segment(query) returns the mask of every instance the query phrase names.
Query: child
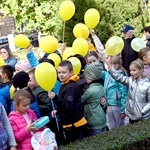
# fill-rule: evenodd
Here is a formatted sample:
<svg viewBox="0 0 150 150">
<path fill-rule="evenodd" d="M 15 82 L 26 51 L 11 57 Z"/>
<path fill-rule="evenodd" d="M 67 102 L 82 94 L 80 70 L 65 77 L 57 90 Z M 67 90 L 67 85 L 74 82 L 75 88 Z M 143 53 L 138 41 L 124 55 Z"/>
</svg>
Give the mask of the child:
<svg viewBox="0 0 150 150">
<path fill-rule="evenodd" d="M 16 63 L 15 68 L 16 73 L 22 71 L 24 71 L 28 73 L 29 71 L 33 69 L 30 64 L 27 60 L 20 60 L 20 61 Z"/>
<path fill-rule="evenodd" d="M 89 64 L 95 62 L 99 62 L 99 58 L 97 53 L 95 51 L 91 51 L 93 52 L 88 53 L 87 58 L 87 64 Z"/>
<path fill-rule="evenodd" d="M 143 75 L 144 65 L 141 60 L 140 61 L 139 59 L 132 62 L 129 67 L 131 76 L 130 77 L 119 75 L 116 72 L 109 61 L 108 60 L 108 65 L 109 71 L 113 78 L 123 84 L 127 86 L 128 86 L 128 96 L 126 102 L 126 108 L 125 112 L 129 119 L 129 123 L 133 123 L 146 119 L 150 119 L 150 82 L 148 78 L 144 78 Z"/>
<path fill-rule="evenodd" d="M 0 84 L 0 101 L 3 105 L 4 106 L 7 113 L 8 115 L 10 111 L 11 101 L 10 92 L 10 88 L 12 85 L 13 69 L 10 65 L 3 65 L 5 66 L 1 66 L 0 69 L 0 81 L 1 79 Z"/>
<path fill-rule="evenodd" d="M 24 72 L 25 71 L 22 71 L 18 72 L 18 73 L 14 75 L 13 80 L 13 84 L 14 88 L 19 89 L 25 89 L 30 92 L 30 93 L 32 97 L 30 105 L 30 109 L 34 110 L 35 113 L 38 118 L 40 118 L 40 114 L 39 107 L 37 101 L 37 100 L 33 94 L 30 88 L 28 87 L 27 86 L 30 78 L 29 77 L 28 73 Z"/>
<path fill-rule="evenodd" d="M 84 74 L 88 84 L 89 84 L 89 87 L 85 92 L 82 97 L 82 102 L 84 106 L 84 115 L 87 120 L 87 127 L 88 131 L 87 135 L 89 136 L 93 136 L 94 135 L 99 134 L 106 131 L 106 117 L 104 112 L 99 103 L 101 98 L 105 96 L 104 91 L 104 89 L 99 81 L 100 76 L 102 72 L 103 67 L 100 63 L 96 62 L 95 63 L 89 64 L 86 68 Z"/>
<path fill-rule="evenodd" d="M 66 60 L 60 63 L 58 69 L 58 77 L 61 82 L 62 82 L 62 86 L 59 92 L 59 95 L 57 95 L 53 92 L 50 91 L 49 93 L 49 97 L 53 99 L 56 103 L 57 107 L 57 111 L 55 109 L 52 113 L 53 118 L 57 112 L 63 126 L 63 130 L 64 136 L 66 140 L 66 144 L 77 139 L 82 139 L 83 137 L 83 132 L 84 126 L 86 123 L 86 121 L 84 117 L 83 116 L 82 111 L 81 96 L 81 92 L 79 86 L 76 82 L 79 78 L 78 76 L 74 75 L 73 74 L 73 67 L 70 61 Z"/>
<path fill-rule="evenodd" d="M 34 127 L 33 124 L 34 121 L 38 119 L 37 118 L 34 112 L 35 111 L 33 111 L 29 109 L 30 101 L 32 100 L 32 96 L 31 95 L 27 90 L 23 89 L 16 91 L 14 95 L 14 101 L 15 111 L 12 111 L 9 115 L 9 120 L 11 124 L 15 137 L 17 144 L 17 149 L 26 149 L 30 150 L 32 149 L 31 142 L 31 138 L 33 134 L 34 134 L 36 130 L 37 132 L 37 128 Z"/>
<path fill-rule="evenodd" d="M 150 78 L 150 48 L 148 47 L 144 47 L 146 48 L 143 48 L 139 51 L 138 56 L 143 62 L 144 64 L 144 70 L 143 74 L 149 78 Z"/>
<path fill-rule="evenodd" d="M 103 63 L 99 62 L 99 57 L 97 53 L 94 51 L 93 51 L 89 53 L 86 58 L 87 58 L 87 64 L 92 64 L 90 63 L 98 62 L 103 66 L 103 70 L 104 68 L 104 67 Z M 101 81 L 102 87 L 104 85 L 104 81 L 101 77 L 99 80 Z"/>
<path fill-rule="evenodd" d="M 5 66 L 1 66 L 0 69 L 0 74 L 2 81 L 2 85 L 8 85 L 10 88 L 12 84 L 12 80 L 13 74 L 14 72 L 12 67 L 9 65 L 3 65 Z"/>
<path fill-rule="evenodd" d="M 35 77 L 35 71 L 34 69 L 28 72 L 28 74 L 30 79 L 28 83 L 28 86 L 32 91 L 34 95 L 37 100 L 38 103 L 41 116 L 49 116 L 49 115 L 52 110 L 51 103 L 50 105 L 50 100 L 48 96 L 48 93 L 41 88 L 37 83 Z"/>
<path fill-rule="evenodd" d="M 12 150 L 16 150 L 16 145 L 17 145 L 16 143 L 12 129 L 12 128 L 9 121 L 5 110 L 2 104 L 0 102 L 0 149 L 3 150 L 7 149 L 7 146 L 9 146 L 9 149 Z"/>
<path fill-rule="evenodd" d="M 101 75 L 101 78 L 104 79 L 104 86 L 106 94 L 107 113 L 107 120 L 109 128 L 109 130 L 112 130 L 125 125 L 124 121 L 125 115 L 125 107 L 127 95 L 127 87 L 118 82 L 113 79 L 108 71 L 103 71 Z M 110 62 L 111 64 L 114 68 L 116 73 L 122 75 L 127 75 L 126 71 L 125 70 L 121 65 L 121 59 L 117 56 L 112 56 L 114 57 L 110 57 Z"/>
</svg>

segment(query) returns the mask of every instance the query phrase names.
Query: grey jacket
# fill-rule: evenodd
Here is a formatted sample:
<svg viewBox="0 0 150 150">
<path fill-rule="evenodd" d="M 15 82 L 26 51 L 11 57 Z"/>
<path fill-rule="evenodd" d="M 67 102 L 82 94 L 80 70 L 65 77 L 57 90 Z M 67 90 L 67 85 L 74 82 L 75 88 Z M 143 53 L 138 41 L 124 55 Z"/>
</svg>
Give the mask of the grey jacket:
<svg viewBox="0 0 150 150">
<path fill-rule="evenodd" d="M 113 78 L 118 81 L 127 86 L 128 86 L 128 95 L 126 103 L 126 107 L 125 112 L 128 117 L 132 120 L 137 120 L 150 119 L 150 79 L 146 78 L 138 79 L 136 80 L 131 77 L 123 76 L 120 75 L 116 73 L 115 72 L 114 68 L 113 68 L 109 71 Z"/>
</svg>

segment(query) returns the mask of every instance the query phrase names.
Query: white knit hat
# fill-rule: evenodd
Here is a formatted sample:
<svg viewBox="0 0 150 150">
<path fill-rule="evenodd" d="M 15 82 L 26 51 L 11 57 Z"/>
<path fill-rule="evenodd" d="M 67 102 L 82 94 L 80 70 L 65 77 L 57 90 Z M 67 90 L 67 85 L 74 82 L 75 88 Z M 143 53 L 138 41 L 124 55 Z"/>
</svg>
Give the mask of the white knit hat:
<svg viewBox="0 0 150 150">
<path fill-rule="evenodd" d="M 16 63 L 18 64 L 15 65 L 15 69 L 17 69 L 21 71 L 24 71 L 28 73 L 29 71 L 33 69 L 30 64 L 27 60 L 22 60 Z"/>
</svg>

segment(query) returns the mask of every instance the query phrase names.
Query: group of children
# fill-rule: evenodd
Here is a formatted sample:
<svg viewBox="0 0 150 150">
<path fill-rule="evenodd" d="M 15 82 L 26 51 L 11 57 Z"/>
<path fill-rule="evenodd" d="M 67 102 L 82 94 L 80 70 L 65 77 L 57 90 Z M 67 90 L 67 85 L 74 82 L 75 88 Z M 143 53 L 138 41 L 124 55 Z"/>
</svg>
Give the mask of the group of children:
<svg viewBox="0 0 150 150">
<path fill-rule="evenodd" d="M 69 143 L 78 139 L 80 140 L 87 136 L 93 136 L 107 131 L 106 125 L 110 131 L 125 125 L 124 120 L 126 116 L 129 118 L 129 123 L 134 123 L 146 119 L 150 119 L 150 75 L 146 69 L 149 64 L 150 66 L 150 48 L 143 48 L 139 53 L 139 59 L 134 61 L 130 64 L 130 72 L 131 76 L 129 78 L 125 70 L 121 65 L 121 58 L 118 56 L 107 57 L 104 48 L 97 37 L 93 35 L 97 51 L 93 51 L 87 54 L 86 58 L 79 55 L 74 55 L 81 61 L 81 70 L 79 75 L 74 75 L 73 71 L 73 67 L 70 61 L 66 60 L 61 61 L 57 69 L 58 79 L 52 91 L 46 92 L 37 84 L 35 77 L 35 68 L 40 62 L 47 62 L 55 64 L 44 56 L 39 62 L 29 46 L 27 57 L 31 65 L 25 69 L 26 68 L 20 65 L 16 66 L 17 72 L 14 76 L 12 66 L 6 65 L 0 67 L 0 75 L 1 79 L 0 92 L 0 132 L 2 133 L 0 136 L 0 149 L 6 149 L 8 147 L 12 150 L 18 149 L 23 150 L 32 150 L 31 139 L 33 134 L 39 131 L 43 131 L 45 127 L 38 129 L 34 127 L 33 122 L 41 116 L 49 116 L 50 122 L 46 126 L 52 130 L 56 135 L 56 139 L 59 145 L 64 145 Z M 13 84 L 15 91 L 13 99 L 10 96 L 10 89 Z"/>
</svg>

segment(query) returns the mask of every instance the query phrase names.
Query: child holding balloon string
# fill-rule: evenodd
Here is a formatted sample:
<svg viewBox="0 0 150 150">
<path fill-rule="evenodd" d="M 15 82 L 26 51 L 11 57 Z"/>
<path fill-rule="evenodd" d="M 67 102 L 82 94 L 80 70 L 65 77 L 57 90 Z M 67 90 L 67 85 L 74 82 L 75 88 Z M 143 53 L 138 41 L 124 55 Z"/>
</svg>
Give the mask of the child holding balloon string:
<svg viewBox="0 0 150 150">
<path fill-rule="evenodd" d="M 64 144 L 67 144 L 72 141 L 83 138 L 83 134 L 87 120 L 83 117 L 83 113 L 81 101 L 81 92 L 78 84 L 76 83 L 79 79 L 80 78 L 76 75 L 73 75 L 73 67 L 70 61 L 66 60 L 64 60 L 59 64 L 58 71 L 58 77 L 61 82 L 62 82 L 62 86 L 59 92 L 59 95 L 58 95 L 51 91 L 48 92 L 49 97 L 53 99 L 56 103 L 57 107 L 57 112 L 55 109 L 52 113 L 53 118 L 56 114 L 56 113 L 59 115 L 61 122 L 63 126 L 63 131 L 64 137 L 65 139 Z"/>
</svg>

